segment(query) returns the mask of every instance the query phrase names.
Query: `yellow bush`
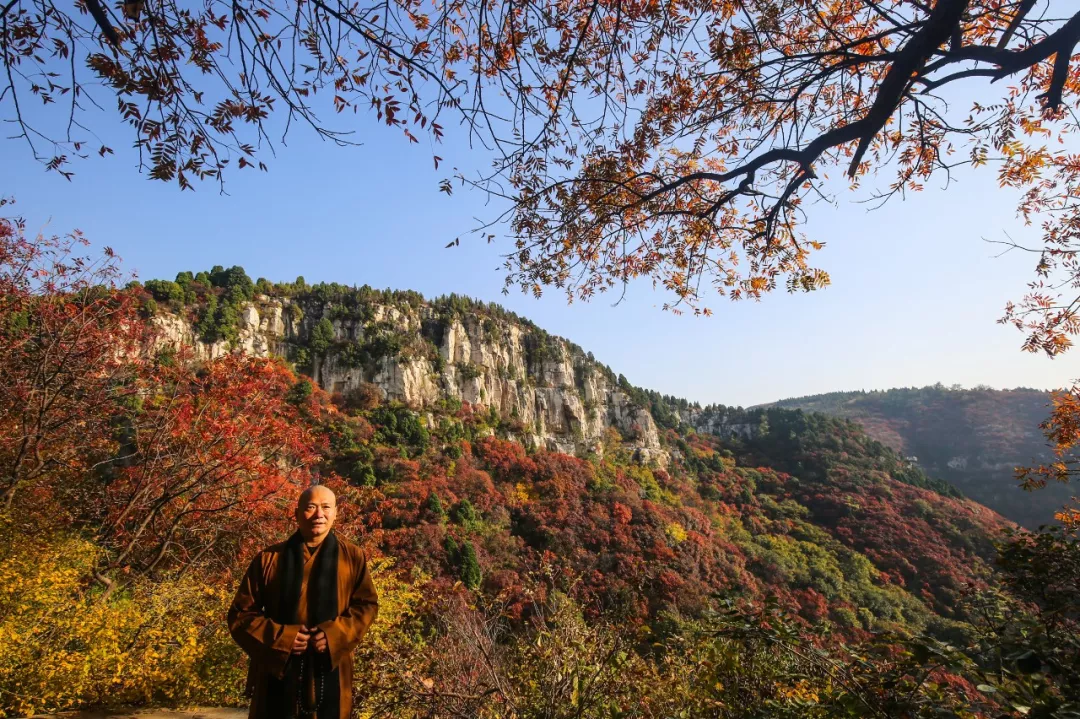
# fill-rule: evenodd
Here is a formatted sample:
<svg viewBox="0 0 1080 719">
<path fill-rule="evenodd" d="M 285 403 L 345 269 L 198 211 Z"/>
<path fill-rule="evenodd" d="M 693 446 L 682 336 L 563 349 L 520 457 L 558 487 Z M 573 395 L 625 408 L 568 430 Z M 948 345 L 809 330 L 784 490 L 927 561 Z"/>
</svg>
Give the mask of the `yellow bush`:
<svg viewBox="0 0 1080 719">
<path fill-rule="evenodd" d="M 420 572 L 407 580 L 400 570 L 394 569 L 395 561 L 392 557 L 379 557 L 371 560 L 369 567 L 379 596 L 379 614 L 357 651 L 362 655 L 387 652 L 404 643 L 409 644 L 420 641 L 416 619 L 416 610 L 423 598 L 422 586 L 429 578 Z"/>
<path fill-rule="evenodd" d="M 0 667 L 0 716 L 24 716 L 38 712 L 124 704 L 191 704 L 234 705 L 240 702 L 244 667 L 241 655 L 229 636 L 223 620 L 232 591 L 204 585 L 192 576 L 169 582 L 138 581 L 103 600 L 101 590 L 88 582 L 100 550 L 90 541 L 68 532 L 31 537 L 15 530 L 9 521 L 0 520 Z"/>
<path fill-rule="evenodd" d="M 242 689 L 247 660 L 228 634 L 225 618 L 235 587 L 207 585 L 194 574 L 158 583 L 140 579 L 103 600 L 102 588 L 89 581 L 101 550 L 92 542 L 71 532 L 50 532 L 37 536 L 26 535 L 0 516 L 0 717 L 23 716 L 44 712 L 123 705 L 190 706 L 243 705 Z M 373 559 L 372 571 L 380 596 L 380 616 L 359 649 L 358 681 L 392 684 L 400 662 L 423 646 L 414 610 L 422 598 L 419 588 L 426 577 L 405 578 L 393 566 L 393 559 Z"/>
<path fill-rule="evenodd" d="M 423 664 L 422 652 L 427 648 L 417 611 L 424 599 L 422 587 L 429 580 L 426 575 L 416 572 L 409 578 L 400 570 L 394 568 L 395 559 L 384 557 L 371 560 L 372 575 L 379 595 L 379 616 L 356 651 L 356 678 L 353 685 L 354 715 L 364 719 L 377 715 L 406 717 L 412 715 L 401 710 L 403 694 L 408 694 L 413 669 Z"/>
<path fill-rule="evenodd" d="M 676 545 L 679 544 L 687 539 L 687 532 L 681 524 L 677 522 L 672 522 L 665 527 L 665 532 L 671 543 Z"/>
</svg>

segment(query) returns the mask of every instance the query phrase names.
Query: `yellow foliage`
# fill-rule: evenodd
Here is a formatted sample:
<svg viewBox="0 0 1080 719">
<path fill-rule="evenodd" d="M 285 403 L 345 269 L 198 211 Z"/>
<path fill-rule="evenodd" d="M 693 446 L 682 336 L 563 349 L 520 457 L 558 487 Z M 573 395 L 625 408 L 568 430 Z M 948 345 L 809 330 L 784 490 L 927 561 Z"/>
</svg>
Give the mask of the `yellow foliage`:
<svg viewBox="0 0 1080 719">
<path fill-rule="evenodd" d="M 73 533 L 55 532 L 31 537 L 15 529 L 10 521 L 0 518 L 0 685 L 0 718 L 83 708 L 123 705 L 210 706 L 240 705 L 247 660 L 228 634 L 225 617 L 235 587 L 209 585 L 194 574 L 159 582 L 139 580 L 104 599 L 103 588 L 90 580 L 101 551 L 94 543 Z M 408 655 L 424 647 L 416 617 L 426 576 L 403 577 L 390 558 L 375 558 L 370 565 L 380 598 L 380 615 L 357 652 L 366 672 L 394 673 L 399 667 L 382 665 L 383 657 Z"/>
<path fill-rule="evenodd" d="M 192 576 L 161 583 L 140 580 L 104 599 L 100 588 L 88 582 L 100 550 L 91 542 L 72 533 L 50 533 L 44 536 L 28 536 L 15 530 L 9 521 L 0 520 L 0 647 L 0 716 L 19 716 L 91 706 L 127 704 L 187 704 L 238 705 L 243 675 L 241 656 L 224 627 L 224 615 L 232 594 L 224 589 L 206 586 Z"/>
<path fill-rule="evenodd" d="M 425 575 L 419 575 L 406 582 L 400 571 L 394 570 L 395 560 L 390 557 L 380 557 L 370 560 L 370 568 L 379 598 L 379 614 L 357 651 L 364 655 L 374 655 L 395 649 L 402 643 L 420 642 L 419 635 L 412 635 L 417 608 L 423 599 L 422 586 L 428 579 Z"/>
<path fill-rule="evenodd" d="M 1073 507 L 1067 507 L 1054 514 L 1055 519 L 1062 523 L 1067 529 L 1072 530 L 1080 529 L 1080 509 Z"/>
<path fill-rule="evenodd" d="M 519 482 L 514 485 L 512 497 L 512 502 L 518 506 L 525 504 L 538 498 L 535 491 L 530 485 L 523 482 Z"/>
<path fill-rule="evenodd" d="M 810 682 L 804 679 L 800 679 L 792 685 L 788 687 L 779 687 L 777 692 L 780 697 L 799 702 L 805 702 L 815 703 L 819 702 L 819 695 Z"/>
<path fill-rule="evenodd" d="M 672 522 L 665 527 L 665 531 L 670 541 L 674 544 L 679 544 L 687 539 L 687 533 L 684 527 L 679 522 Z"/>
<path fill-rule="evenodd" d="M 422 654 L 427 647 L 417 610 L 424 599 L 423 588 L 429 577 L 414 571 L 413 576 L 406 578 L 401 571 L 394 568 L 395 559 L 383 557 L 371 560 L 372 575 L 379 595 L 379 616 L 356 651 L 357 679 L 353 685 L 354 715 L 362 719 L 368 719 L 373 716 L 387 716 L 387 706 L 397 707 L 389 715 L 405 717 L 397 705 L 399 694 L 406 688 L 407 680 L 414 668 L 422 665 Z"/>
</svg>

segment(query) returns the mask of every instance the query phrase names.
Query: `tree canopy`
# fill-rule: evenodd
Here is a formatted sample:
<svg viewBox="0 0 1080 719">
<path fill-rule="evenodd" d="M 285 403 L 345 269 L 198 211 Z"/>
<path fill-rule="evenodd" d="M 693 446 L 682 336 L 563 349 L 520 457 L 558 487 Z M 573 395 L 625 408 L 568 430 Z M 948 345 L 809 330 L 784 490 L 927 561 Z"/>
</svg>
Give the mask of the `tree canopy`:
<svg viewBox="0 0 1080 719">
<path fill-rule="evenodd" d="M 1080 71 L 1072 61 L 1080 35 L 1080 12 L 1065 0 L 720 0 L 662 3 L 651 0 L 402 0 L 350 3 L 339 0 L 211 0 L 196 5 L 172 0 L 131 0 L 114 6 L 83 0 L 72 9 L 49 0 L 10 0 L 1 6 L 0 44 L 7 80 L 0 98 L 39 160 L 65 174 L 71 159 L 91 151 L 88 110 L 107 96 L 90 79 L 112 90 L 151 177 L 191 188 L 192 178 L 217 179 L 231 166 L 254 166 L 275 135 L 300 122 L 336 143 L 354 142 L 353 136 L 323 119 L 319 109 L 369 109 L 414 142 L 422 131 L 440 139 L 447 116 L 492 152 L 493 165 L 482 173 L 461 170 L 458 179 L 504 198 L 510 207 L 502 217 L 516 244 L 506 255 L 507 285 L 538 293 L 552 285 L 581 300 L 644 276 L 668 288 L 674 305 L 706 313 L 710 288 L 732 299 L 755 298 L 782 285 L 793 292 L 827 286 L 830 277 L 810 261 L 824 239 L 801 232 L 808 202 L 880 175 L 873 197 L 885 202 L 966 165 L 995 167 L 1000 184 L 1020 191 L 1018 213 L 1041 228 L 1035 279 L 1026 298 L 1007 307 L 1004 318 L 1027 332 L 1027 349 L 1057 355 L 1080 327 L 1077 298 L 1061 290 L 1080 285 L 1076 253 L 1080 164 L 1067 139 L 1078 127 L 1073 108 L 1080 89 Z M 39 128 L 26 104 L 34 97 L 59 112 L 58 135 Z"/>
</svg>

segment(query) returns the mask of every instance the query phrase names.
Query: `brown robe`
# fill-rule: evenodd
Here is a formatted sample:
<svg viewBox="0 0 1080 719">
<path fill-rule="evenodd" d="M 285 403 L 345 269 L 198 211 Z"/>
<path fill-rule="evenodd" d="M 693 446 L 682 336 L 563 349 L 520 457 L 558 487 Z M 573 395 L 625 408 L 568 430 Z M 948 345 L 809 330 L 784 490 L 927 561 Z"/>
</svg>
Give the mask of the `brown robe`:
<svg viewBox="0 0 1080 719">
<path fill-rule="evenodd" d="M 300 624 L 283 625 L 268 618 L 275 615 L 281 596 L 279 569 L 286 546 L 284 542 L 265 549 L 254 558 L 241 582 L 228 614 L 230 634 L 251 659 L 247 682 L 247 693 L 251 698 L 249 719 L 265 719 L 268 715 L 266 705 L 267 679 L 271 674 L 281 680 Z M 378 599 L 363 550 L 337 535 L 338 545 L 337 577 L 339 617 L 317 625 L 327 636 L 331 666 L 339 670 L 340 719 L 349 719 L 352 702 L 353 650 L 376 618 L 378 611 Z M 306 616 L 308 579 L 320 546 L 314 551 L 304 550 L 304 564 L 298 616 Z"/>
</svg>

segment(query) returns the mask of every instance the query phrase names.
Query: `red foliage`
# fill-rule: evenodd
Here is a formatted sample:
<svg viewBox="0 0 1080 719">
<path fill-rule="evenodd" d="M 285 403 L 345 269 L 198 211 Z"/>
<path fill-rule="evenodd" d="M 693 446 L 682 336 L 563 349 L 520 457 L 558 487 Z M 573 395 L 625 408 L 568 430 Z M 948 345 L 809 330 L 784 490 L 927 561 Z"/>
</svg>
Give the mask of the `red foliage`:
<svg viewBox="0 0 1080 719">
<path fill-rule="evenodd" d="M 473 446 L 473 453 L 502 480 L 506 481 L 525 480 L 532 479 L 536 472 L 536 467 L 532 460 L 528 457 L 523 446 L 519 443 L 498 439 L 494 437 L 485 437 L 476 441 Z"/>
<path fill-rule="evenodd" d="M 850 425 L 834 426 L 796 416 L 770 418 L 770 424 L 790 423 L 754 449 L 707 435 L 667 436 L 680 449 L 667 469 L 586 460 L 552 452 L 527 453 L 520 443 L 477 436 L 482 418 L 466 405 L 451 422 L 425 428 L 403 407 L 376 407 L 298 390 L 297 379 L 281 362 L 230 355 L 199 366 L 184 352 L 157 347 L 131 296 L 114 288 L 94 289 L 64 261 L 69 245 L 25 243 L 14 226 L 4 225 L 0 279 L 10 291 L 0 298 L 0 330 L 9 341 L 0 348 L 2 427 L 0 459 L 6 464 L 9 498 L 20 485 L 53 494 L 68 512 L 96 529 L 110 569 L 149 573 L 194 566 L 226 573 L 237 570 L 251 551 L 288 535 L 293 498 L 319 468 L 339 497 L 341 528 L 448 585 L 461 578 L 462 546 L 474 549 L 485 589 L 517 606 L 522 578 L 542 566 L 573 583 L 589 611 L 615 610 L 629 622 L 645 620 L 668 608 L 691 615 L 704 609 L 716 592 L 751 601 L 771 594 L 809 622 L 853 616 L 853 602 L 891 581 L 947 616 L 964 587 L 983 578 L 992 535 L 1004 522 L 980 506 L 898 482 L 896 455 L 884 455 Z M 76 389 L 72 396 L 37 377 L 52 372 Z M 49 364 L 56 349 L 71 356 L 62 368 Z M 854 562 L 854 571 L 841 578 L 835 568 Z M 30 432 L 35 410 L 48 420 Z M 19 271 L 20 256 L 41 271 Z M 387 431 L 392 422 L 413 428 L 407 432 Z M 853 561 L 852 549 L 872 562 Z"/>
<path fill-rule="evenodd" d="M 289 401 L 289 392 L 297 378 L 279 361 L 252 359 L 235 354 L 216 359 L 195 372 L 188 361 L 154 365 L 141 379 L 146 392 L 143 408 L 133 415 L 134 439 L 129 465 L 120 469 L 107 487 L 102 541 L 116 550 L 113 565 L 129 565 L 146 572 L 164 565 L 185 564 L 197 556 L 220 551 L 227 567 L 244 540 L 258 544 L 275 541 L 288 531 L 292 506 L 298 492 L 312 480 L 311 471 L 323 447 L 306 415 L 320 410 L 311 397 L 305 410 Z"/>
<path fill-rule="evenodd" d="M 0 218 L 0 492 L 10 508 L 19 489 L 47 481 L 53 491 L 82 483 L 91 468 L 114 452 L 113 424 L 124 411 L 124 399 L 133 397 L 131 379 L 138 366 L 138 356 L 150 339 L 150 328 L 140 319 L 134 294 L 115 290 L 120 273 L 116 259 L 108 248 L 99 260 L 72 254 L 87 242 L 77 233 L 64 238 L 25 238 L 23 225 Z"/>
<path fill-rule="evenodd" d="M 812 588 L 798 589 L 794 593 L 795 600 L 798 602 L 800 615 L 811 622 L 817 622 L 825 618 L 829 615 L 829 607 L 826 598 Z"/>
<path fill-rule="evenodd" d="M 618 502 L 614 502 L 612 510 L 612 515 L 617 524 L 626 525 L 632 520 L 632 512 L 627 506 Z"/>
</svg>

